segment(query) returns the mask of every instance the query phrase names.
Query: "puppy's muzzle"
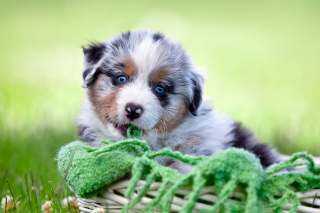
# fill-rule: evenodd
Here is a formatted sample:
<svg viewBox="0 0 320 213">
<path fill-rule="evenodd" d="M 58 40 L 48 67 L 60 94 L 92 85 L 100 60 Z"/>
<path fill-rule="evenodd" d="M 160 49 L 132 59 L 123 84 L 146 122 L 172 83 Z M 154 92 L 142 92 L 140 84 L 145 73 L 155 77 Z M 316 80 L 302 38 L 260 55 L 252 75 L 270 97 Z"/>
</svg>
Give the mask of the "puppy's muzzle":
<svg viewBox="0 0 320 213">
<path fill-rule="evenodd" d="M 133 120 L 139 118 L 143 112 L 143 109 L 141 105 L 136 104 L 132 103 L 128 103 L 127 105 L 126 103 L 125 109 L 127 118 L 130 118 L 128 119 Z"/>
</svg>

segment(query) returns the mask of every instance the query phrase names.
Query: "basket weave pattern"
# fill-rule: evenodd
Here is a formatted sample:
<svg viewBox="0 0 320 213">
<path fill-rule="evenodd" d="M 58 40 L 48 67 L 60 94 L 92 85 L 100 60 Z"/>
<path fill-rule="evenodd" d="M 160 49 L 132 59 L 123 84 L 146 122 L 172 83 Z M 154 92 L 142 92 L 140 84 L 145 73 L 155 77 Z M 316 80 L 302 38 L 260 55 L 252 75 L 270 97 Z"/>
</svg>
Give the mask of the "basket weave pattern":
<svg viewBox="0 0 320 213">
<path fill-rule="evenodd" d="M 130 201 L 124 197 L 126 189 L 129 184 L 130 180 L 123 180 L 112 185 L 106 191 L 91 199 L 78 198 L 78 204 L 82 213 L 90 213 L 94 209 L 100 207 L 104 208 L 106 211 L 111 213 L 116 212 L 120 212 L 124 205 Z M 301 201 L 301 205 L 297 208 L 299 212 L 312 213 L 320 213 L 320 189 L 315 189 L 317 190 L 312 190 L 305 193 L 304 194 L 297 192 L 298 197 Z M 198 212 L 211 208 L 212 206 L 207 204 L 215 203 L 218 199 L 215 193 L 215 189 L 212 185 L 207 187 L 204 187 L 194 208 L 193 212 Z M 178 190 L 171 203 L 171 212 L 179 212 L 184 204 L 187 200 L 188 196 L 192 189 L 187 187 Z M 130 212 L 139 212 L 146 207 L 146 205 L 152 201 L 152 197 L 155 197 L 157 194 L 157 190 L 161 185 L 160 181 L 155 183 L 153 183 L 146 195 L 141 201 L 140 203 L 130 210 Z M 238 189 L 233 193 L 233 197 L 226 202 L 241 204 L 240 200 L 245 197 L 245 193 Z M 136 196 L 138 192 L 146 182 L 141 180 L 136 189 L 136 193 L 132 196 Z M 292 205 L 289 203 L 281 207 L 286 212 L 291 209 Z"/>
<path fill-rule="evenodd" d="M 124 195 L 131 180 L 123 180 L 115 183 L 108 187 L 106 191 L 93 198 L 88 199 L 77 197 L 80 210 L 83 213 L 89 213 L 96 208 L 104 208 L 108 212 L 113 213 L 120 212 L 124 206 L 130 202 Z M 320 189 L 314 189 L 304 193 L 296 192 L 301 204 L 298 208 L 298 212 L 307 213 L 320 213 Z M 218 198 L 215 193 L 215 186 L 205 186 L 202 190 L 193 210 L 196 213 L 211 208 L 213 203 L 217 202 Z M 181 211 L 183 205 L 188 200 L 188 196 L 191 192 L 192 188 L 190 187 L 179 188 L 176 193 L 171 202 L 170 209 L 171 212 L 177 212 Z M 149 190 L 138 205 L 135 205 L 134 208 L 129 211 L 131 212 L 141 212 L 152 200 L 158 194 L 158 190 L 162 184 L 161 182 L 156 182 L 151 185 Z M 227 200 L 228 203 L 235 203 L 241 205 L 241 200 L 247 196 L 239 187 L 233 193 L 232 197 Z M 140 180 L 136 188 L 132 198 L 134 198 L 145 184 L 145 180 Z M 292 203 L 288 203 L 282 206 L 283 212 L 288 212 L 292 207 Z M 320 163 L 320 157 L 314 157 L 314 161 L 318 166 Z M 282 155 L 283 160 L 288 159 L 289 156 Z M 305 167 L 301 167 L 297 170 L 305 170 Z M 154 212 L 160 212 L 159 210 Z"/>
</svg>

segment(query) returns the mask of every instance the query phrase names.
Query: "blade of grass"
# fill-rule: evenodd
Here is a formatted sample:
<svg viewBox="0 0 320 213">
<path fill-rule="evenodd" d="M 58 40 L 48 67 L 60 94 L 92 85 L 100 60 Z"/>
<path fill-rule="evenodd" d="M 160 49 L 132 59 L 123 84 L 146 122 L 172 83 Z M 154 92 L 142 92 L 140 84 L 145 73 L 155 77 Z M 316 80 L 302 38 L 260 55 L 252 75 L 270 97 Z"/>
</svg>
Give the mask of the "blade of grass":
<svg viewBox="0 0 320 213">
<path fill-rule="evenodd" d="M 30 197 L 30 193 L 28 185 L 28 179 L 27 174 L 26 172 L 24 176 L 25 178 L 25 182 L 26 188 L 27 194 L 26 192 L 27 196 L 27 200 L 29 205 L 30 211 L 32 211 L 32 205 Z"/>
<path fill-rule="evenodd" d="M 316 194 L 313 199 L 312 206 L 313 207 L 316 199 L 318 198 L 317 193 Z"/>
<path fill-rule="evenodd" d="M 13 204 L 13 209 L 16 210 L 16 204 L 12 190 L 8 179 L 6 179 L 10 192 L 11 196 L 12 196 Z"/>
</svg>

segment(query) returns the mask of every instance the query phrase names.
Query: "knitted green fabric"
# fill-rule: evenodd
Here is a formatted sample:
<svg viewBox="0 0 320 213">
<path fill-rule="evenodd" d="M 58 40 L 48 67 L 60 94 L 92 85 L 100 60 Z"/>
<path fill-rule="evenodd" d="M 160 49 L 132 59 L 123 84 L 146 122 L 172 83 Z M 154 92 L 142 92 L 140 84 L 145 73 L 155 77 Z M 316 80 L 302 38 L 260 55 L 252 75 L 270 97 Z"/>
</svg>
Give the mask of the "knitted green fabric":
<svg viewBox="0 0 320 213">
<path fill-rule="evenodd" d="M 184 186 L 192 186 L 193 190 L 188 197 L 188 201 L 183 206 L 181 212 L 191 212 L 203 187 L 209 185 L 214 186 L 218 201 L 211 204 L 212 208 L 202 212 L 244 212 L 248 213 L 257 212 L 282 212 L 281 205 L 288 203 L 291 198 L 294 204 L 290 212 L 296 212 L 299 201 L 292 188 L 302 192 L 314 188 L 320 188 L 320 167 L 316 167 L 311 156 L 305 153 L 294 154 L 291 158 L 279 164 L 274 165 L 264 172 L 259 160 L 253 154 L 241 149 L 231 148 L 217 153 L 209 157 L 204 156 L 194 157 L 164 149 L 157 152 L 152 152 L 144 141 L 139 140 L 141 133 L 135 129 L 128 129 L 129 139 L 117 142 L 105 141 L 107 145 L 101 148 L 90 147 L 79 141 L 71 143 L 61 148 L 58 157 L 58 168 L 68 183 L 80 197 L 91 197 L 104 190 L 113 182 L 121 178 L 131 171 L 131 180 L 125 196 L 132 201 L 122 209 L 126 212 L 139 203 L 154 181 L 161 181 L 162 183 L 157 195 L 146 207 L 142 212 L 153 212 L 156 208 L 164 212 L 170 212 L 170 202 L 178 189 Z M 158 156 L 170 157 L 191 165 L 196 166 L 188 175 L 181 174 L 170 168 L 161 166 L 153 159 Z M 225 201 L 231 197 L 236 186 L 242 188 L 246 193 L 241 202 L 230 203 Z M 140 179 L 145 179 L 146 183 L 134 199 L 130 199 L 137 184 Z M 307 172 L 286 171 L 279 174 L 279 172 L 300 165 L 307 165 Z M 297 159 L 303 159 L 304 163 L 296 163 Z"/>
<path fill-rule="evenodd" d="M 134 156 L 129 154 L 130 153 L 115 150 L 100 156 L 94 156 L 87 152 L 86 143 L 78 141 L 75 141 L 61 148 L 58 154 L 58 169 L 67 182 L 79 196 L 86 198 L 92 197 L 104 189 L 111 183 L 128 173 L 131 169 L 135 160 Z"/>
</svg>

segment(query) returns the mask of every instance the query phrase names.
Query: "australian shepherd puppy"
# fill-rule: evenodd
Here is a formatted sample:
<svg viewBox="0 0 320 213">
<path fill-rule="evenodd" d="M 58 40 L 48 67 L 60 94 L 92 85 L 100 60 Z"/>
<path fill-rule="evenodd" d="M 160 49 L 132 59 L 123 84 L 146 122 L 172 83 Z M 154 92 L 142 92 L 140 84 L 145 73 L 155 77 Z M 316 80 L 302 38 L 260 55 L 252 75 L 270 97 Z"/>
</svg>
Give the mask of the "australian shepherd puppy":
<svg viewBox="0 0 320 213">
<path fill-rule="evenodd" d="M 236 147 L 245 149 L 253 153 L 260 158 L 262 165 L 266 167 L 279 161 L 278 154 L 266 145 L 260 143 L 256 137 L 233 119 L 213 109 L 209 102 L 203 98 L 203 89 L 204 79 L 203 75 L 183 49 L 179 43 L 174 42 L 169 38 L 159 33 L 151 31 L 135 31 L 124 33 L 103 43 L 92 44 L 83 49 L 84 55 L 84 65 L 82 74 L 84 81 L 83 87 L 86 88 L 86 96 L 81 113 L 78 120 L 78 135 L 80 139 L 98 147 L 103 145 L 100 141 L 104 139 L 121 140 L 126 138 L 127 127 L 131 124 L 142 130 L 142 139 L 146 141 L 152 150 L 159 150 L 166 147 L 182 153 L 196 156 L 201 155 L 209 155 L 229 147 Z M 191 167 L 180 162 L 167 158 L 157 158 L 160 164 L 174 168 L 183 173 L 189 172 Z"/>
</svg>

